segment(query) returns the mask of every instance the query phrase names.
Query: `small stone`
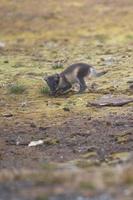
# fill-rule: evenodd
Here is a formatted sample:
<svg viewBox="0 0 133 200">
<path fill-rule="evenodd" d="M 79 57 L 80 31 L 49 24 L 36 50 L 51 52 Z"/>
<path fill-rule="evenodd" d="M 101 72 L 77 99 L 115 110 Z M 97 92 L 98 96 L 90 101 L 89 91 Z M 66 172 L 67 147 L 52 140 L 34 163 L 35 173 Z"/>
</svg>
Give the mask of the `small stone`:
<svg viewBox="0 0 133 200">
<path fill-rule="evenodd" d="M 3 118 L 4 117 L 8 118 L 13 117 L 13 114 L 9 113 L 5 113 L 7 114 L 3 114 Z"/>
<path fill-rule="evenodd" d="M 9 61 L 7 60 L 5 60 L 4 63 L 9 63 Z"/>
<path fill-rule="evenodd" d="M 40 140 L 36 141 L 31 141 L 28 145 L 28 147 L 32 147 L 41 145 L 45 142 L 43 140 Z"/>
<path fill-rule="evenodd" d="M 59 157 L 62 159 L 65 157 L 61 156 Z"/>
<path fill-rule="evenodd" d="M 107 56 L 103 58 L 102 56 L 101 61 L 103 61 L 105 64 L 106 65 L 110 66 L 114 64 L 115 60 L 115 58 L 111 56 Z"/>
<path fill-rule="evenodd" d="M 105 60 L 102 56 L 101 61 L 105 61 Z"/>
<path fill-rule="evenodd" d="M 133 83 L 133 79 L 129 80 L 126 82 L 130 84 L 131 83 Z"/>
<path fill-rule="evenodd" d="M 4 42 L 0 42 L 0 48 L 4 48 L 5 47 L 5 43 Z"/>
<path fill-rule="evenodd" d="M 27 106 L 27 102 L 22 102 L 21 105 L 21 107 L 26 107 Z"/>
<path fill-rule="evenodd" d="M 41 131 L 45 131 L 49 128 L 51 128 L 49 126 L 45 127 L 40 126 L 39 129 Z"/>
<path fill-rule="evenodd" d="M 32 122 L 30 125 L 32 128 L 36 128 L 36 124 Z"/>
<path fill-rule="evenodd" d="M 66 107 L 64 107 L 63 110 L 66 111 L 70 111 L 70 108 Z"/>
<path fill-rule="evenodd" d="M 133 85 L 132 83 L 129 87 L 129 89 L 133 90 Z"/>
<path fill-rule="evenodd" d="M 112 125 L 110 121 L 106 121 L 106 125 L 109 126 L 111 126 Z"/>
<path fill-rule="evenodd" d="M 95 146 L 92 146 L 88 147 L 87 151 L 90 152 L 97 150 L 96 149 L 96 147 Z"/>
<path fill-rule="evenodd" d="M 55 102 L 54 104 L 58 106 L 62 105 L 61 104 L 60 102 Z"/>
</svg>

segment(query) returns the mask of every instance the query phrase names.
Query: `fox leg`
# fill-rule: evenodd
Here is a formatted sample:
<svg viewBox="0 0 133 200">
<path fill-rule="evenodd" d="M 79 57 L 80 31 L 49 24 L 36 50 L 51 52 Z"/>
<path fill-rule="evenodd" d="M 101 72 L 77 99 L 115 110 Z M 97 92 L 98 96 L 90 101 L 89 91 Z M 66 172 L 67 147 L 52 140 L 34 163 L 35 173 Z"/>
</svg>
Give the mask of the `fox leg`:
<svg viewBox="0 0 133 200">
<path fill-rule="evenodd" d="M 62 88 L 63 92 L 64 92 L 68 91 L 72 86 L 69 82 Z"/>
<path fill-rule="evenodd" d="M 87 86 L 85 82 L 84 78 L 81 78 L 81 77 L 77 79 L 77 81 L 80 87 L 79 93 L 84 92 L 82 91 L 86 91 L 84 90 L 88 87 Z"/>
<path fill-rule="evenodd" d="M 71 89 L 72 85 L 68 82 L 66 82 L 60 86 L 57 90 L 57 92 L 62 93 L 62 94 L 67 92 Z"/>
</svg>

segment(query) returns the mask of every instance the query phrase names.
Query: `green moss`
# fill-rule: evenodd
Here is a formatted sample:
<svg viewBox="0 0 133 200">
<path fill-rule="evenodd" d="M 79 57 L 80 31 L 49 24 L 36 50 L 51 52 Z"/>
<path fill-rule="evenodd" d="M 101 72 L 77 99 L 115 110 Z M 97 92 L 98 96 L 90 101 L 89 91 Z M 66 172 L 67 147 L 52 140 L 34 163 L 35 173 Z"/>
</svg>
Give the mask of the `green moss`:
<svg viewBox="0 0 133 200">
<path fill-rule="evenodd" d="M 122 136 L 118 136 L 116 139 L 119 144 L 122 144 L 127 142 L 128 140 L 128 135 L 120 135 Z"/>
<path fill-rule="evenodd" d="M 30 179 L 36 182 L 36 185 L 48 185 L 46 186 L 50 185 L 50 186 L 58 184 L 63 184 L 65 181 L 65 177 L 63 176 L 59 176 L 54 174 L 54 171 L 50 170 L 50 174 L 49 171 L 45 170 L 44 169 L 44 173 L 39 173 L 31 176 L 31 177 L 29 176 Z"/>
<path fill-rule="evenodd" d="M 41 165 L 44 170 L 55 170 L 57 167 L 58 166 L 54 163 L 44 162 L 46 163 L 44 163 Z"/>
<path fill-rule="evenodd" d="M 24 85 L 16 84 L 13 85 L 9 87 L 9 92 L 12 94 L 23 94 L 25 92 L 26 88 Z"/>
<path fill-rule="evenodd" d="M 132 187 L 133 183 L 133 178 L 132 167 L 130 168 L 124 171 L 126 172 L 123 173 L 123 177 L 122 178 L 124 183 L 128 184 L 126 185 L 131 185 Z"/>
<path fill-rule="evenodd" d="M 44 144 L 50 145 L 54 145 L 59 144 L 59 140 L 55 138 L 48 138 L 44 140 Z"/>
<path fill-rule="evenodd" d="M 130 34 L 126 36 L 127 39 L 132 40 L 133 40 L 133 34 Z"/>
<path fill-rule="evenodd" d="M 82 157 L 87 159 L 88 158 L 96 157 L 97 155 L 98 154 L 94 151 L 90 152 L 89 152 L 83 155 Z"/>
<path fill-rule="evenodd" d="M 95 34 L 95 39 L 101 42 L 103 42 L 108 39 L 108 36 L 105 34 L 97 34 L 96 36 Z"/>
<path fill-rule="evenodd" d="M 87 189 L 91 190 L 94 190 L 95 188 L 94 184 L 93 183 L 88 181 L 88 182 L 83 181 L 81 182 L 80 183 L 80 188 L 82 189 L 89 190 Z"/>
<path fill-rule="evenodd" d="M 114 160 L 115 159 L 119 159 L 124 161 L 128 159 L 130 154 L 129 152 L 115 152 L 117 153 L 113 153 L 109 156 Z"/>
<path fill-rule="evenodd" d="M 94 160 L 85 160 L 81 159 L 83 160 L 79 160 L 76 162 L 76 166 L 80 168 L 87 169 L 92 166 L 96 166 L 100 165 L 100 162 L 97 160 L 92 161 Z"/>
<path fill-rule="evenodd" d="M 48 197 L 43 195 L 44 196 L 39 196 L 35 199 L 38 200 L 49 200 L 49 198 Z"/>
</svg>

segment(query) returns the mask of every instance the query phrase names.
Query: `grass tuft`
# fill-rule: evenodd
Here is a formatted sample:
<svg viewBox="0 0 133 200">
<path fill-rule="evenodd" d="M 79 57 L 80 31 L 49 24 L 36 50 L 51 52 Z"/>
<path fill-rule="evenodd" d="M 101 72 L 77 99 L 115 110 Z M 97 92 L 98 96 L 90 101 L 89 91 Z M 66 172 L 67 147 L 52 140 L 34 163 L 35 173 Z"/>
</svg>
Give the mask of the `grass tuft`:
<svg viewBox="0 0 133 200">
<path fill-rule="evenodd" d="M 130 34 L 126 36 L 127 39 L 132 40 L 133 40 L 133 34 Z"/>
<path fill-rule="evenodd" d="M 80 187 L 81 189 L 90 190 L 94 190 L 95 188 L 94 184 L 93 183 L 88 181 L 89 182 L 82 182 L 80 183 Z"/>
<path fill-rule="evenodd" d="M 45 196 L 39 196 L 35 199 L 38 200 L 49 200 L 49 198 Z"/>
<path fill-rule="evenodd" d="M 52 67 L 52 69 L 63 69 L 63 64 L 61 63 L 55 63 Z"/>
<path fill-rule="evenodd" d="M 40 93 L 44 95 L 45 94 L 49 94 L 50 91 L 48 87 L 46 85 L 44 88 L 43 86 L 40 90 Z"/>
<path fill-rule="evenodd" d="M 26 89 L 24 85 L 15 84 L 9 87 L 9 89 L 10 93 L 13 94 L 23 94 L 24 93 Z"/>
</svg>

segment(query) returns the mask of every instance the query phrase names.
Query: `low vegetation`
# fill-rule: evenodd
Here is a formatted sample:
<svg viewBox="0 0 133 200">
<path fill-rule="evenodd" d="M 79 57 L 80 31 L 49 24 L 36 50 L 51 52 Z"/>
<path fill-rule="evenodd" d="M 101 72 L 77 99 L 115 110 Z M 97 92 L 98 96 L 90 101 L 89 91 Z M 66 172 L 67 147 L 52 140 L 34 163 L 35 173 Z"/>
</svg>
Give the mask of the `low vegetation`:
<svg viewBox="0 0 133 200">
<path fill-rule="evenodd" d="M 12 94 L 22 94 L 26 91 L 26 87 L 24 85 L 18 84 L 14 84 L 10 86 L 9 87 L 9 92 Z"/>
<path fill-rule="evenodd" d="M 46 86 L 40 88 L 40 93 L 44 95 L 48 95 L 50 91 L 48 87 Z"/>
</svg>

